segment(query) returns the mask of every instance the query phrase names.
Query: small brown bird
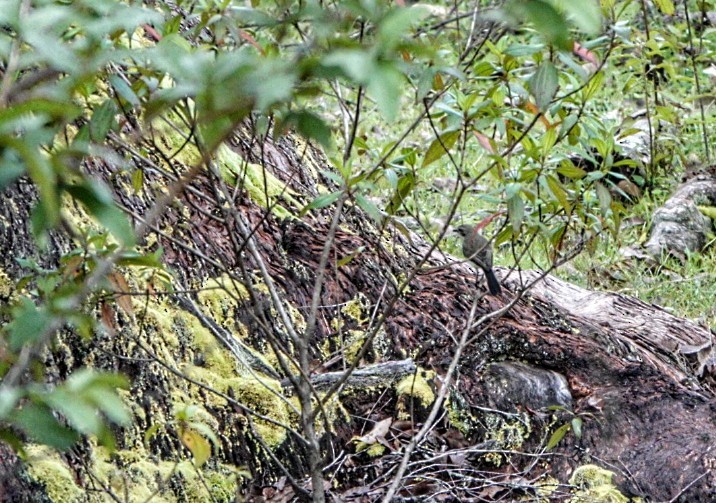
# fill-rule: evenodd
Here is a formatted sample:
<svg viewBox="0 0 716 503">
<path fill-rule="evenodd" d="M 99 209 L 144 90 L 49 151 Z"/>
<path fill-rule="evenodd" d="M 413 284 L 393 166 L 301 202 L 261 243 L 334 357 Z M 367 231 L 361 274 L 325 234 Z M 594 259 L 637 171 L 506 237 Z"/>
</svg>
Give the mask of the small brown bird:
<svg viewBox="0 0 716 503">
<path fill-rule="evenodd" d="M 491 244 L 488 240 L 479 233 L 476 226 L 468 224 L 463 224 L 454 231 L 463 238 L 463 252 L 464 256 L 480 268 L 484 272 L 490 294 L 497 295 L 501 293 L 501 287 L 492 269 L 493 259 L 493 254 Z"/>
</svg>

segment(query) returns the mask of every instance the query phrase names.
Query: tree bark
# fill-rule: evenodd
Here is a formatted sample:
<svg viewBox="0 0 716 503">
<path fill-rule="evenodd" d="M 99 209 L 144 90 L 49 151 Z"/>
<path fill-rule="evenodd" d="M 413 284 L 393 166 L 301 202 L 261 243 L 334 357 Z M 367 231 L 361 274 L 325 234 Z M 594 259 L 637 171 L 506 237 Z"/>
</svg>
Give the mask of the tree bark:
<svg viewBox="0 0 716 503">
<path fill-rule="evenodd" d="M 446 490 L 448 500 L 516 498 L 534 489 L 546 474 L 560 482 L 550 498 L 556 501 L 570 497 L 569 479 L 580 466 L 597 465 L 613 472 L 621 493 L 647 496 L 655 500 L 710 501 L 716 499 L 716 401 L 714 397 L 713 332 L 628 296 L 588 291 L 548 275 L 523 294 L 504 315 L 472 328 L 442 418 L 417 452 L 399 492 L 402 498 Z M 401 447 L 427 415 L 430 402 L 413 390 L 403 395 L 383 372 L 392 365 L 403 371 L 409 356 L 433 393 L 438 390 L 475 301 L 477 317 L 502 308 L 538 277 L 538 272 L 495 270 L 506 288 L 500 296 L 483 295 L 476 287 L 473 269 L 431 248 L 418 236 L 389 225 L 382 231 L 356 206 L 348 204 L 342 213 L 320 297 L 321 310 L 310 346 L 314 372 L 309 381 L 321 392 L 335 383 L 334 377 L 350 366 L 362 341 L 369 341 L 355 373 L 338 399 L 346 414 L 323 419 L 324 476 L 334 478 L 329 493 L 349 499 L 380 499 L 390 467 L 398 463 Z M 235 238 L 242 234 L 221 209 L 227 204 L 251 226 L 254 243 L 299 331 L 310 304 L 316 271 L 329 229 L 331 207 L 311 211 L 301 218 L 282 216 L 260 204 L 249 186 L 251 169 L 268 174 L 285 189 L 268 200 L 292 215 L 332 183 L 317 174 L 327 166 L 318 151 L 288 136 L 258 144 L 247 130 L 239 132 L 232 149 L 250 164 L 235 166 L 237 176 L 229 202 L 217 195 L 218 178 L 207 172 L 195 180 L 145 241 L 148 251 L 163 246 L 165 262 L 207 317 L 240 340 L 231 355 L 253 351 L 266 357 L 280 344 L 292 351 L 274 303 L 258 278 L 258 263 Z M 106 461 L 120 470 L 132 468 L 131 453 L 155 424 L 162 427 L 134 456 L 170 462 L 187 457 L 171 426 L 173 401 L 200 404 L 207 412 L 219 440 L 212 457 L 213 466 L 245 466 L 253 477 L 238 486 L 249 497 L 286 492 L 285 477 L 306 481 L 306 455 L 290 426 L 292 420 L 274 415 L 280 405 L 257 405 L 233 376 L 208 376 L 218 349 L 191 339 L 203 322 L 170 293 L 135 303 L 136 316 L 146 307 L 141 320 L 116 308 L 111 336 L 102 334 L 89 343 L 66 331 L 59 335 L 63 342 L 45 355 L 46 378 L 54 383 L 85 365 L 125 372 L 134 382 L 128 401 L 135 414 L 135 424 L 118 432 L 121 456 Z M 20 277 L 16 256 L 41 256 L 45 264 L 56 264 L 71 240 L 59 232 L 44 255 L 33 248 L 26 217 L 33 202 L 30 187 L 22 181 L 0 197 L 0 267 L 12 278 Z M 174 178 L 169 169 L 130 154 L 136 168 L 144 170 L 145 190 L 137 195 L 119 167 L 87 161 L 83 168 L 114 186 L 117 200 L 139 222 L 143 213 Z M 356 452 L 352 441 L 386 418 L 394 419 L 392 428 L 379 442 L 386 450 L 377 458 Z M 272 445 L 243 407 L 290 425 L 284 440 Z M 86 464 L 74 463 L 72 469 L 88 488 L 94 447 L 87 442 L 74 454 Z M 236 277 L 242 288 L 224 285 L 220 297 L 202 297 L 206 283 L 228 273 Z M 578 417 L 581 422 L 581 436 L 573 429 L 548 453 L 543 448 L 556 428 Z M 164 498 L 187 498 L 174 483 L 159 486 Z M 8 464 L 2 464 L 0 495 L 16 490 L 7 477 Z M 273 370 L 284 379 L 297 377 L 272 359 Z M 520 438 L 506 439 L 506 431 L 523 426 Z M 264 364 L 234 363 L 260 373 Z M 406 289 L 398 285 L 416 269 Z M 135 277 L 132 281 L 140 293 L 147 290 Z M 186 378 L 176 377 L 187 367 Z"/>
</svg>

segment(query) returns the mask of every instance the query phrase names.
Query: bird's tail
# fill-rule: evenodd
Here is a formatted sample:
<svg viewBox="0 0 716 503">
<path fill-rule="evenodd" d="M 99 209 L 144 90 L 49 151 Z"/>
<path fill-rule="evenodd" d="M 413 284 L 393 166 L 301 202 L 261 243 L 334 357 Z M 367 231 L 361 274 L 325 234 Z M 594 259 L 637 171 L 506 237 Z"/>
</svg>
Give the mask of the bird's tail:
<svg viewBox="0 0 716 503">
<path fill-rule="evenodd" d="M 491 295 L 497 295 L 501 293 L 501 286 L 492 269 L 490 269 L 485 271 L 484 270 L 486 278 L 489 291 Z"/>
</svg>

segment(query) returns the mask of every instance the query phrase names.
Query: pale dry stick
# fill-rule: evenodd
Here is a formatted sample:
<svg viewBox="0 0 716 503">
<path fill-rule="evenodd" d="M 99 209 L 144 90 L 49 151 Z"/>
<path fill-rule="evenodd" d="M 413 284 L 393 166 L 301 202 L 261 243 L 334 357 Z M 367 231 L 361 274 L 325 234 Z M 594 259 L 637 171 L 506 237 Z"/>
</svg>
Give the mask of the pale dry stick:
<svg viewBox="0 0 716 503">
<path fill-rule="evenodd" d="M 383 500 L 384 503 L 390 503 L 398 489 L 410 461 L 410 458 L 414 450 L 427 434 L 433 426 L 449 389 L 451 378 L 457 367 L 461 355 L 465 347 L 470 328 L 477 312 L 477 298 L 474 299 L 467 321 L 463 330 L 457 347 L 447 372 L 443 379 L 439 393 L 424 424 L 418 432 L 411 440 L 406 447 L 396 474 Z"/>
<path fill-rule="evenodd" d="M 318 266 L 318 273 L 314 285 L 310 310 L 305 333 L 297 345 L 299 352 L 299 362 L 301 370 L 305 377 L 299 380 L 297 392 L 301 401 L 301 414 L 304 429 L 309 438 L 309 469 L 311 477 L 313 490 L 313 499 L 316 503 L 325 501 L 325 495 L 321 465 L 322 461 L 319 443 L 314 424 L 315 410 L 311 403 L 311 393 L 312 389 L 308 375 L 310 371 L 310 354 L 308 342 L 313 335 L 316 328 L 318 308 L 325 279 L 327 266 L 340 218 L 347 196 L 345 191 L 337 202 Z"/>
<path fill-rule="evenodd" d="M 479 9 L 479 3 L 480 2 L 476 1 L 471 15 L 472 17 L 471 24 L 467 40 L 465 44 L 465 48 L 460 58 L 461 61 L 465 58 L 471 47 L 477 24 L 477 16 Z"/>
<path fill-rule="evenodd" d="M 301 419 L 308 451 L 309 465 L 314 491 L 314 501 L 321 502 L 325 500 L 322 473 L 320 466 L 322 461 L 318 436 L 316 432 L 314 422 L 316 410 L 322 410 L 322 403 L 310 381 L 310 350 L 308 343 L 315 330 L 320 296 L 325 278 L 326 268 L 343 207 L 347 197 L 345 192 L 337 203 L 318 267 L 318 273 L 313 290 L 311 308 L 303 337 L 297 333 L 291 319 L 285 311 L 277 290 L 253 241 L 247 225 L 235 207 L 232 213 L 240 234 L 244 237 L 246 246 L 258 264 L 263 278 L 272 298 L 274 304 L 298 352 L 300 376 L 295 380 L 289 375 L 289 379 L 296 389 L 301 407 Z M 312 401 L 314 395 L 318 400 L 318 408 L 314 409 Z M 222 181 L 221 188 L 226 196 L 229 191 Z M 214 165 L 210 163 L 210 167 L 216 173 Z"/>
<path fill-rule="evenodd" d="M 337 80 L 329 82 L 329 86 L 333 89 L 337 102 L 338 101 L 341 114 L 342 124 L 342 135 L 345 139 L 347 145 L 350 132 L 350 126 L 352 119 L 348 107 L 342 94 L 340 83 Z"/>
</svg>

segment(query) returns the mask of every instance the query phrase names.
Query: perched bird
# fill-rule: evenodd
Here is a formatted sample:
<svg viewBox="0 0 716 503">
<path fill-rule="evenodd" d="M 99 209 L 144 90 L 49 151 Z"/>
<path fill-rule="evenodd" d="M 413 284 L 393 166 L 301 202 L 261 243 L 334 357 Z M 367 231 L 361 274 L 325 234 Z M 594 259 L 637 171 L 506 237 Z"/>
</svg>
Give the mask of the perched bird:
<svg viewBox="0 0 716 503">
<path fill-rule="evenodd" d="M 480 268 L 484 272 L 490 294 L 497 295 L 501 293 L 501 287 L 492 269 L 493 259 L 493 254 L 491 244 L 488 240 L 479 233 L 477 227 L 469 224 L 465 224 L 458 227 L 455 232 L 463 238 L 463 252 L 464 256 Z"/>
</svg>

